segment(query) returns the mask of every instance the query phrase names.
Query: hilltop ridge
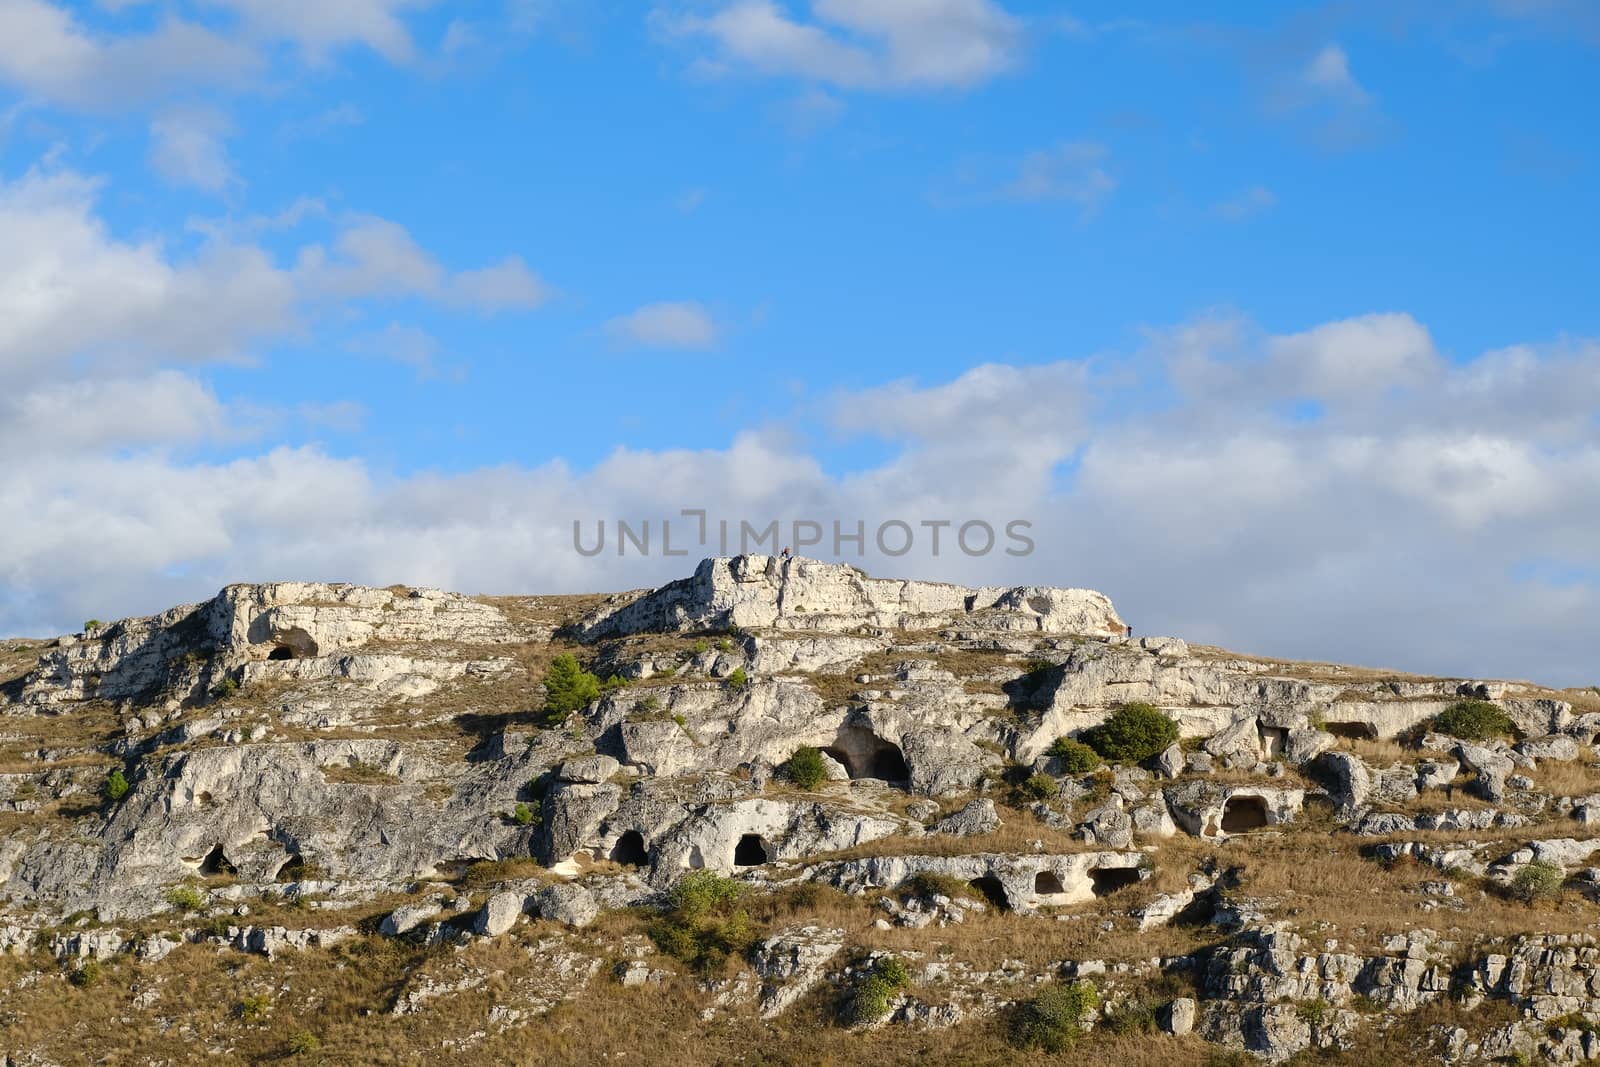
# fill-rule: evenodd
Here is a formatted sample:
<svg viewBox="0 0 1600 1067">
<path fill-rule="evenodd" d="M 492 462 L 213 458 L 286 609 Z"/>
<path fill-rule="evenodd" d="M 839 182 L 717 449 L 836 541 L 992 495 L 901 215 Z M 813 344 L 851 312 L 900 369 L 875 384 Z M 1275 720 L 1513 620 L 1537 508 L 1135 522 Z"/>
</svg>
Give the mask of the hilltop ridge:
<svg viewBox="0 0 1600 1067">
<path fill-rule="evenodd" d="M 1571 1063 L 1588 1055 L 1600 1001 L 1589 996 L 1600 869 L 1583 866 L 1600 845 L 1600 695 L 1483 679 L 1425 677 L 1243 656 L 1154 635 L 1131 639 L 1110 598 L 1088 589 L 975 587 L 879 578 L 816 559 L 708 558 L 690 576 L 651 591 L 574 597 L 468 597 L 436 590 L 290 582 L 227 586 L 212 600 L 47 641 L 9 644 L 0 664 L 0 990 L 47 1018 L 93 962 L 127 991 L 133 1036 L 111 1038 L 112 1013 L 81 1023 L 136 1056 L 184 1059 L 137 1000 L 180 961 L 212 976 L 231 952 L 321 984 L 355 951 L 383 960 L 384 987 L 285 1013 L 358 1059 L 366 1027 L 395 1044 L 394 1063 L 545 1047 L 555 1004 L 586 1011 L 667 993 L 699 1014 L 687 1026 L 718 1049 L 744 1024 L 803 1039 L 816 1053 L 893 1056 L 882 1035 L 946 1032 L 978 1056 L 1006 1054 L 1009 1024 L 1050 983 L 1092 982 L 1101 1007 L 1078 1026 L 1083 1041 L 1114 1041 L 1139 1004 L 1155 1060 L 1202 1063 L 1227 1048 L 1280 1060 L 1313 1050 L 1360 1058 L 1391 1039 L 1440 1062 L 1525 1053 Z M 722 878 L 746 899 L 744 927 L 667 931 L 688 876 Z M 0 1048 L 17 1063 L 74 1062 L 73 1049 L 20 1017 L 0 1024 Z M 192 1022 L 241 1063 L 277 1055 L 280 1037 L 241 1030 L 223 1014 Z M 849 1007 L 881 958 L 907 965 L 910 977 L 864 1022 Z M 567 708 L 544 687 L 559 656 L 593 675 L 593 693 Z M 1492 712 L 1489 734 L 1459 738 L 1440 731 L 1463 706 Z M 1129 720 L 1161 741 L 1147 753 L 1108 747 L 1108 729 Z M 1506 1009 L 1476 1020 L 1444 1010 L 1460 992 Z M 1519 885 L 1552 865 L 1557 883 L 1527 912 Z M 427 1019 L 422 1031 L 363 1018 Z M 991 959 L 985 939 L 1011 944 L 1013 955 Z M 617 1049 L 596 1035 L 585 1055 Z"/>
</svg>

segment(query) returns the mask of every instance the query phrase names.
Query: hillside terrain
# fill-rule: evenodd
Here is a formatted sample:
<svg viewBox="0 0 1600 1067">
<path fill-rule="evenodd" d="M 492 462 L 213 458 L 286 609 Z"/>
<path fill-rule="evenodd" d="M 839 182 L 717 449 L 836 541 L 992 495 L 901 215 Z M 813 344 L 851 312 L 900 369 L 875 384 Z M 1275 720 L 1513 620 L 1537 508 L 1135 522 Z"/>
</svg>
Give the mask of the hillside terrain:
<svg viewBox="0 0 1600 1067">
<path fill-rule="evenodd" d="M 593 596 L 469 597 L 435 590 L 304 583 L 229 586 L 211 600 L 54 639 L 0 642 L 0 1064 L 315 1063 L 983 1064 L 1576 1063 L 1600 1056 L 1600 691 L 1271 660 L 1154 636 L 1131 637 L 1109 598 L 1086 589 L 967 587 L 873 578 L 842 564 L 747 555 L 703 561 L 691 576 L 656 590 Z"/>
</svg>

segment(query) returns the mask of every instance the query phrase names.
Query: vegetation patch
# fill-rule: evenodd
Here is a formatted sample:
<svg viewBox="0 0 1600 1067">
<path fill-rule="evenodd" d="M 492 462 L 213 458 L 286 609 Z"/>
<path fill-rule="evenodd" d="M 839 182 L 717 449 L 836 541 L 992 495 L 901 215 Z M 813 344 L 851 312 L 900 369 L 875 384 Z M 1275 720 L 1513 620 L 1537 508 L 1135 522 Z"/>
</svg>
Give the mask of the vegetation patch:
<svg viewBox="0 0 1600 1067">
<path fill-rule="evenodd" d="M 1515 726 L 1504 711 L 1492 703 L 1480 700 L 1466 700 L 1452 705 L 1434 719 L 1432 725 L 1434 731 L 1463 740 L 1481 742 L 1515 735 Z"/>
<path fill-rule="evenodd" d="M 1140 702 L 1123 704 L 1107 721 L 1084 732 L 1080 739 L 1107 762 L 1118 764 L 1136 764 L 1156 756 L 1178 740 L 1178 727 L 1176 722 L 1151 704 Z"/>
</svg>

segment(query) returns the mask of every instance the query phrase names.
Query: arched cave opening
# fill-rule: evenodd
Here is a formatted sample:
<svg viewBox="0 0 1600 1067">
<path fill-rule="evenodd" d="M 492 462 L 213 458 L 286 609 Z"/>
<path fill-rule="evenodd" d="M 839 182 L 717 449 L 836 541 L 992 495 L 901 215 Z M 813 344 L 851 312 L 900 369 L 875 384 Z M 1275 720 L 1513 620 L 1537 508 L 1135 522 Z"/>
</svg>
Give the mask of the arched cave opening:
<svg viewBox="0 0 1600 1067">
<path fill-rule="evenodd" d="M 1234 834 L 1269 826 L 1269 815 L 1266 800 L 1259 796 L 1235 796 L 1229 798 L 1225 803 L 1221 820 L 1221 829 L 1223 833 Z"/>
<path fill-rule="evenodd" d="M 869 729 L 857 726 L 847 726 L 840 729 L 833 745 L 824 748 L 823 752 L 844 766 L 850 779 L 876 779 L 888 782 L 904 782 L 909 780 L 910 772 L 899 746 L 883 739 Z"/>
<path fill-rule="evenodd" d="M 759 834 L 745 834 L 739 840 L 734 851 L 734 865 L 741 867 L 761 866 L 769 861 L 769 853 L 766 844 Z"/>
<path fill-rule="evenodd" d="M 1136 867 L 1104 867 L 1090 870 L 1091 886 L 1094 896 L 1102 897 L 1138 883 L 1141 879 L 1141 871 Z"/>
<path fill-rule="evenodd" d="M 641 832 L 637 830 L 628 830 L 621 835 L 610 851 L 610 859 L 619 864 L 640 867 L 648 866 L 648 851 Z"/>
<path fill-rule="evenodd" d="M 268 654 L 267 659 L 277 661 L 315 658 L 319 652 L 318 644 L 307 631 L 299 627 L 292 627 L 274 634 L 274 646 Z"/>
<path fill-rule="evenodd" d="M 1001 910 L 1011 910 L 1011 905 L 1003 885 L 999 879 L 991 875 L 985 875 L 970 881 L 969 885 L 978 891 L 988 903 Z"/>
<path fill-rule="evenodd" d="M 205 876 L 231 876 L 237 874 L 237 868 L 227 857 L 221 844 L 217 844 L 204 858 L 199 869 L 199 873 Z"/>
<path fill-rule="evenodd" d="M 1036 874 L 1034 882 L 1034 892 L 1038 895 L 1053 895 L 1066 893 L 1066 889 L 1062 880 L 1054 871 L 1041 871 Z"/>
</svg>

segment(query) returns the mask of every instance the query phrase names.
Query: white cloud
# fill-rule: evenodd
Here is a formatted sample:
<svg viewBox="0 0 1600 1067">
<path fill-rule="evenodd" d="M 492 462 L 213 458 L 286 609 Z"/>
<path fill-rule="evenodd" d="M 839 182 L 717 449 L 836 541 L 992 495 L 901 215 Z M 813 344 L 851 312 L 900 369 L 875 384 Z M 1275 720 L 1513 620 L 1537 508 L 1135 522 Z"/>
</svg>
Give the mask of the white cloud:
<svg viewBox="0 0 1600 1067">
<path fill-rule="evenodd" d="M 239 182 L 223 142 L 231 132 L 231 125 L 225 117 L 215 111 L 190 109 L 171 111 L 156 119 L 151 126 L 151 164 L 158 174 L 174 184 L 190 186 L 212 194 L 224 192 Z"/>
<path fill-rule="evenodd" d="M 243 358 L 258 341 L 295 333 L 309 314 L 339 301 L 413 297 L 486 312 L 538 306 L 546 288 L 516 256 L 484 268 L 451 273 L 420 247 L 404 228 L 381 218 L 353 217 L 340 224 L 331 255 L 320 245 L 304 248 L 293 266 L 281 266 L 263 249 L 219 227 L 191 256 L 175 257 L 157 240 L 130 242 L 114 236 L 95 212 L 100 183 L 70 172 L 33 172 L 10 182 L 0 179 L 0 366 L 13 386 L 40 374 L 99 363 L 124 370 L 144 364 Z"/>
<path fill-rule="evenodd" d="M 265 38 L 294 42 L 313 62 L 324 62 L 333 51 L 352 45 L 366 46 L 394 63 L 411 62 L 416 51 L 403 17 L 408 13 L 431 6 L 431 0 L 206 0 L 207 4 L 234 12 L 250 29 Z"/>
<path fill-rule="evenodd" d="M 488 312 L 517 308 L 525 309 L 538 307 L 549 298 L 549 291 L 544 282 L 528 268 L 520 257 L 513 256 L 488 267 L 458 272 L 450 280 L 446 297 L 453 302 Z"/>
<path fill-rule="evenodd" d="M 638 346 L 688 349 L 705 349 L 715 345 L 722 331 L 704 306 L 694 302 L 659 302 L 643 306 L 628 314 L 609 320 L 605 325 L 606 331 L 617 340 Z"/>
<path fill-rule="evenodd" d="M 687 573 L 694 559 L 580 558 L 571 548 L 571 520 L 663 519 L 688 506 L 760 524 L 771 519 L 1031 519 L 1037 551 L 1025 559 L 924 554 L 864 559 L 868 571 L 984 583 L 1044 582 L 1104 588 L 1138 628 L 1254 651 L 1486 677 L 1512 675 L 1570 684 L 1590 683 L 1600 590 L 1582 575 L 1600 571 L 1600 424 L 1568 415 L 1600 397 L 1600 345 L 1576 343 L 1487 354 L 1462 365 L 1434 360 L 1425 328 L 1403 315 L 1372 315 L 1275 337 L 1241 321 L 1205 321 L 1153 335 L 1151 347 L 1118 361 L 979 367 L 947 383 L 898 383 L 833 398 L 834 429 L 887 437 L 897 449 L 887 460 L 841 476 L 828 475 L 800 439 L 746 431 L 721 450 L 619 451 L 588 472 L 561 463 L 402 478 L 310 448 L 276 449 L 228 463 L 176 461 L 160 448 L 163 424 L 178 438 L 218 432 L 216 399 L 170 375 L 139 393 L 80 398 L 85 412 L 103 412 L 103 431 L 76 424 L 69 432 L 96 447 L 41 450 L 30 462 L 0 466 L 0 508 L 10 517 L 0 558 L 0 632 L 51 632 L 85 617 L 151 610 L 207 595 L 229 580 L 297 577 L 433 584 L 479 592 L 635 587 Z M 1266 381 L 1253 392 L 1176 374 L 1182 351 Z M 1274 404 L 1300 396 L 1309 381 L 1337 390 L 1342 405 L 1311 421 L 1273 413 Z M 1165 376 L 1174 367 L 1159 407 L 1126 391 L 1129 374 Z M 1505 386 L 1501 421 L 1476 419 L 1472 399 Z M 1352 390 L 1331 355 L 1355 358 L 1376 386 Z M 37 418 L 72 410 L 73 397 L 45 392 Z M 161 418 L 112 417 L 147 395 Z"/>
<path fill-rule="evenodd" d="M 1370 98 L 1365 89 L 1357 83 L 1350 70 L 1348 56 L 1342 47 L 1336 43 L 1328 43 L 1308 63 L 1303 74 L 1304 82 L 1313 89 L 1341 99 L 1351 104 L 1365 104 Z"/>
<path fill-rule="evenodd" d="M 1104 166 L 1109 153 L 1105 146 L 1090 142 L 1066 142 L 1050 149 L 1031 152 L 1022 159 L 1016 178 L 1002 189 L 1002 195 L 1013 199 L 1038 201 L 1049 200 L 1066 201 L 1078 204 L 1091 215 L 1116 188 L 1116 181 Z"/>
<path fill-rule="evenodd" d="M 1277 203 L 1277 199 L 1270 189 L 1260 185 L 1254 185 L 1236 196 L 1217 204 L 1214 210 L 1217 215 L 1230 221 L 1241 221 L 1271 210 Z"/>
<path fill-rule="evenodd" d="M 656 13 L 655 22 L 674 35 L 709 37 L 715 45 L 715 55 L 700 66 L 709 75 L 735 69 L 822 82 L 842 88 L 867 89 L 969 87 L 986 81 L 1016 65 L 1022 35 L 1020 22 L 991 0 L 812 0 L 812 21 L 799 21 L 773 0 L 734 0 L 708 16 Z"/>
<path fill-rule="evenodd" d="M 192 23 L 169 17 L 150 32 L 123 36 L 97 35 L 86 29 L 71 13 L 44 0 L 0 0 L 0 83 L 8 83 L 30 94 L 53 102 L 75 106 L 110 109 L 137 105 L 171 90 L 194 85 L 239 86 L 255 76 L 262 63 L 254 49 Z"/>
</svg>

